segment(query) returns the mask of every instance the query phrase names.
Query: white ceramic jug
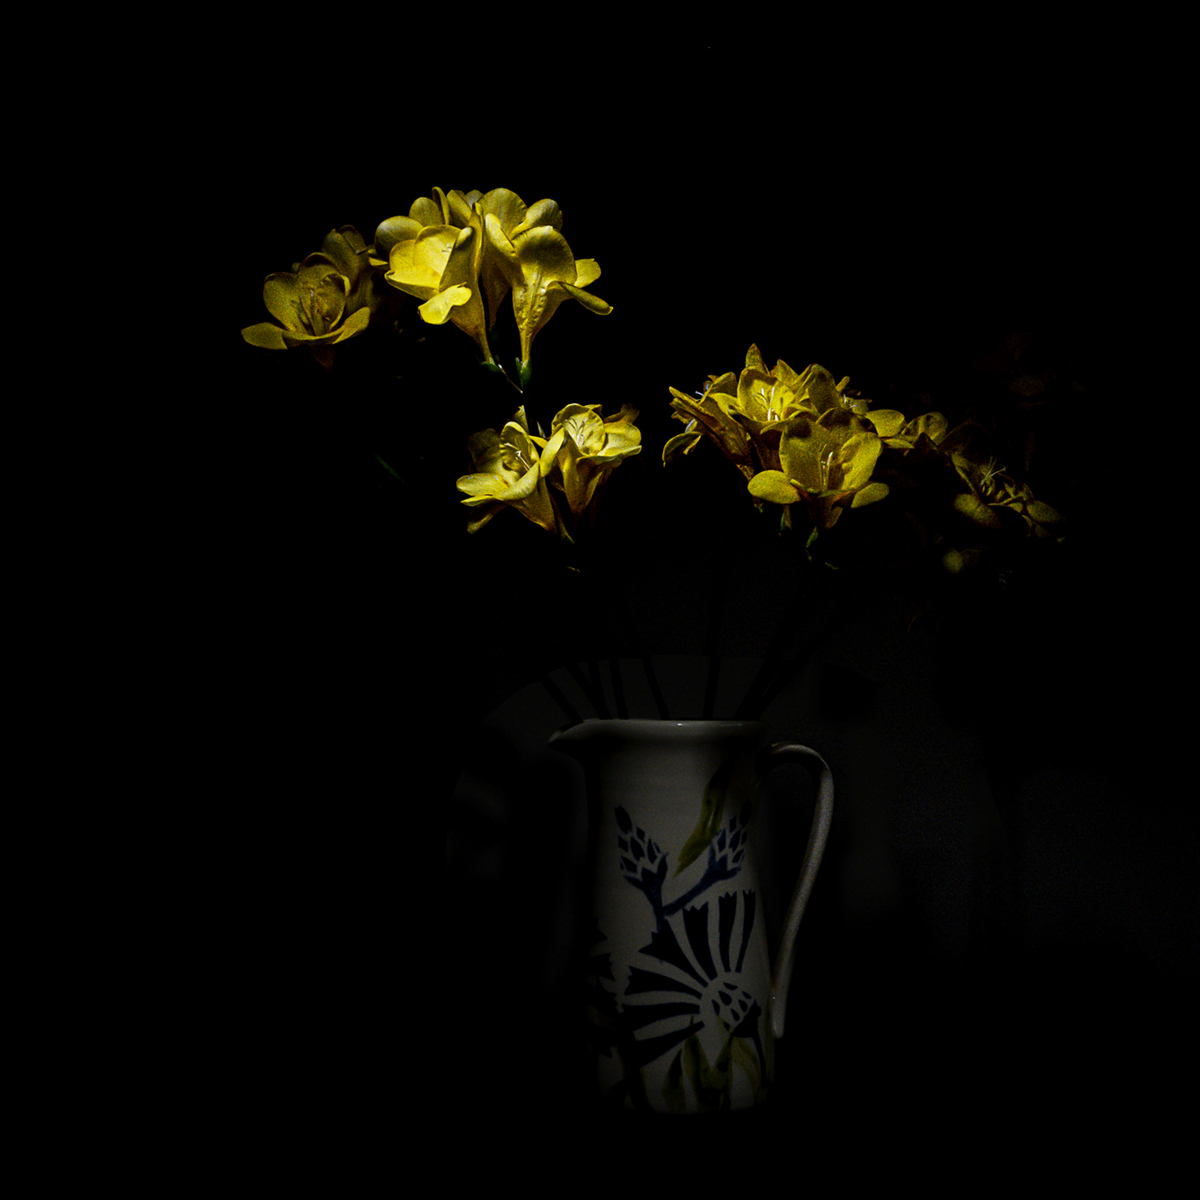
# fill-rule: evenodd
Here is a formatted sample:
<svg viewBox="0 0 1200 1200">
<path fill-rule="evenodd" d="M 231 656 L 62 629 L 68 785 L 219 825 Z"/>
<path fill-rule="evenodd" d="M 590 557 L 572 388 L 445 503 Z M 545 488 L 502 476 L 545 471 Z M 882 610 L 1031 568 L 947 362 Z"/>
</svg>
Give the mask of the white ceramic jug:
<svg viewBox="0 0 1200 1200">
<path fill-rule="evenodd" d="M 587 780 L 593 913 L 596 922 L 589 1019 L 595 1036 L 597 1079 L 604 1096 L 630 1107 L 661 1112 L 711 1112 L 746 1108 L 764 1101 L 773 1070 L 773 1040 L 782 1036 L 795 937 L 823 853 L 832 815 L 833 785 L 829 767 L 814 750 L 793 743 L 766 744 L 765 726 L 755 721 L 586 720 L 556 733 L 549 744 L 581 762 Z M 765 771 L 797 758 L 819 765 L 820 781 L 813 824 L 772 972 L 765 937 L 759 882 L 747 838 L 752 805 Z"/>
</svg>

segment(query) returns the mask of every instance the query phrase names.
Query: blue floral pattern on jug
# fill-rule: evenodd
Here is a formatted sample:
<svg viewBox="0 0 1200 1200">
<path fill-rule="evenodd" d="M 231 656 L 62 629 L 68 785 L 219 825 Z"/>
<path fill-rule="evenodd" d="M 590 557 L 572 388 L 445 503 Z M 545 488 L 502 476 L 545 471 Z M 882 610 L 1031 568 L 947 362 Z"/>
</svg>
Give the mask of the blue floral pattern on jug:
<svg viewBox="0 0 1200 1200">
<path fill-rule="evenodd" d="M 692 902 L 718 884 L 734 879 L 742 867 L 747 833 L 744 818 L 736 812 L 709 842 L 705 868 L 699 880 L 676 900 L 664 901 L 669 855 L 618 806 L 616 813 L 619 866 L 625 881 L 644 894 L 651 910 L 647 943 L 638 950 L 649 962 L 631 967 L 623 996 L 618 994 L 608 953 L 593 954 L 591 1012 L 596 1051 L 606 1056 L 619 1055 L 624 1076 L 609 1098 L 642 1107 L 647 1105 L 640 1068 L 675 1050 L 663 1087 L 663 1100 L 670 1111 L 716 1111 L 729 1109 L 735 1065 L 746 1073 L 757 1095 L 763 1094 L 769 1081 L 768 1048 L 764 1048 L 761 1004 L 737 983 L 758 911 L 755 891 L 725 891 L 698 904 Z M 721 1050 L 710 1064 L 699 1034 L 713 1028 L 721 1036 Z M 604 934 L 596 929 L 596 945 L 603 945 Z"/>
</svg>

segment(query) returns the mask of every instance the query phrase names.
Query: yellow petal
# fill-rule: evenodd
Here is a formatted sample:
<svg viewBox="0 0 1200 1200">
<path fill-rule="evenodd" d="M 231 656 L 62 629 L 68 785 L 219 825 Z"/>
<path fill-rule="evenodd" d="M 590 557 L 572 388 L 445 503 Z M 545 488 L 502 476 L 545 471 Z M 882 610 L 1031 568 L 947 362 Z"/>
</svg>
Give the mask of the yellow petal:
<svg viewBox="0 0 1200 1200">
<path fill-rule="evenodd" d="M 483 510 L 482 513 L 469 522 L 467 526 L 467 533 L 474 534 L 484 527 L 494 516 L 505 507 L 499 503 L 493 503 L 491 506 Z"/>
<path fill-rule="evenodd" d="M 576 264 L 566 239 L 556 230 L 548 226 L 541 226 L 526 231 L 511 240 L 523 272 L 527 278 L 543 281 L 575 282 L 577 274 Z"/>
<path fill-rule="evenodd" d="M 887 484 L 877 481 L 872 481 L 854 493 L 851 503 L 851 508 L 859 508 L 886 498 L 890 490 Z"/>
<path fill-rule="evenodd" d="M 269 322 L 265 322 L 243 329 L 241 332 L 244 340 L 251 345 L 263 348 L 283 350 L 287 348 L 282 331 L 279 327 Z"/>
<path fill-rule="evenodd" d="M 467 494 L 469 499 L 463 502 L 470 504 L 481 503 L 489 499 L 494 499 L 497 492 L 503 488 L 503 482 L 498 475 L 487 473 L 476 473 L 461 477 L 456 482 L 456 487 Z"/>
<path fill-rule="evenodd" d="M 442 325 L 450 318 L 453 308 L 470 303 L 472 296 L 471 289 L 462 285 L 456 285 L 436 295 L 418 307 L 418 312 L 424 322 L 435 325 Z"/>
<path fill-rule="evenodd" d="M 418 221 L 408 216 L 394 216 L 380 223 L 376 230 L 374 239 L 375 255 L 386 262 L 393 247 L 400 242 L 415 239 L 423 227 Z"/>
<path fill-rule="evenodd" d="M 451 223 L 459 227 L 464 227 L 470 224 L 474 214 L 471 201 L 460 191 L 454 190 L 447 195 L 447 205 Z"/>
<path fill-rule="evenodd" d="M 389 270 L 385 277 L 392 284 L 415 295 L 428 295 L 439 288 L 446 265 L 457 241 L 459 230 L 449 226 L 432 226 L 422 230 L 415 239 L 398 243 L 392 248 L 389 260 Z"/>
<path fill-rule="evenodd" d="M 945 437 L 948 427 L 948 421 L 941 412 L 931 412 L 922 415 L 914 421 L 918 435 L 924 432 L 936 445 Z"/>
<path fill-rule="evenodd" d="M 361 308 L 345 319 L 341 326 L 336 332 L 334 342 L 341 342 L 362 332 L 366 329 L 369 323 L 371 314 L 369 308 Z"/>
<path fill-rule="evenodd" d="M 295 314 L 295 306 L 299 287 L 298 276 L 292 272 L 277 272 L 268 276 L 264 282 L 263 297 L 265 306 L 270 315 L 287 328 L 298 328 Z"/>
<path fill-rule="evenodd" d="M 864 488 L 867 484 L 882 450 L 882 443 L 876 434 L 872 432 L 853 436 L 847 439 L 842 448 L 840 459 L 843 468 L 842 485 L 845 490 Z"/>
<path fill-rule="evenodd" d="M 784 505 L 795 503 L 800 500 L 800 493 L 781 471 L 768 470 L 757 473 L 747 485 L 751 494 L 757 498 Z"/>
<path fill-rule="evenodd" d="M 527 215 L 526 205 L 517 194 L 508 189 L 498 188 L 485 193 L 477 202 L 474 209 L 485 218 L 489 213 L 496 218 L 502 228 L 509 232 L 510 237 L 521 226 Z"/>
<path fill-rule="evenodd" d="M 428 197 L 419 197 L 410 208 L 409 216 L 419 222 L 421 226 L 435 226 L 443 224 L 443 218 L 440 203 Z"/>
<path fill-rule="evenodd" d="M 842 399 L 831 373 L 818 364 L 811 364 L 800 377 L 806 389 L 810 408 L 819 413 L 842 407 Z"/>
<path fill-rule="evenodd" d="M 865 416 L 874 426 L 876 431 L 881 438 L 894 437 L 905 426 L 905 416 L 897 410 L 880 409 L 866 412 Z"/>
<path fill-rule="evenodd" d="M 698 431 L 686 431 L 667 440 L 663 447 L 662 457 L 665 465 L 681 455 L 690 453 L 703 438 L 703 434 Z"/>
<path fill-rule="evenodd" d="M 556 285 L 581 304 L 589 311 L 601 315 L 606 315 L 612 312 L 612 305 L 574 285 L 562 283 Z"/>
<path fill-rule="evenodd" d="M 548 199 L 538 201 L 529 208 L 516 232 L 532 227 L 547 225 L 561 231 L 563 220 L 563 216 L 561 210 L 555 201 Z"/>
<path fill-rule="evenodd" d="M 580 288 L 586 288 L 600 277 L 601 270 L 596 260 L 592 259 L 576 260 L 576 274 L 575 285 Z"/>
<path fill-rule="evenodd" d="M 1003 522 L 988 506 L 971 493 L 964 493 L 955 497 L 953 504 L 956 510 L 981 525 L 989 528 L 998 529 L 1003 528 Z"/>
</svg>

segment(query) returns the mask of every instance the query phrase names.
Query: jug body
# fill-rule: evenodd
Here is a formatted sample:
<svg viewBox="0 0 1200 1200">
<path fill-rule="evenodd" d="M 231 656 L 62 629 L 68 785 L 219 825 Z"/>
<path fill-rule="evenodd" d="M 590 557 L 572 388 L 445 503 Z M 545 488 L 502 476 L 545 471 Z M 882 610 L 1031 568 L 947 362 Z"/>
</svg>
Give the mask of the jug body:
<svg viewBox="0 0 1200 1200">
<path fill-rule="evenodd" d="M 763 919 L 761 891 L 748 837 L 754 803 L 769 756 L 764 727 L 758 722 L 601 720 L 584 722 L 556 734 L 550 744 L 578 759 L 584 767 L 588 796 L 593 930 L 588 987 L 588 1020 L 600 1093 L 627 1107 L 671 1113 L 721 1111 L 746 1108 L 765 1101 L 773 1072 L 775 1032 L 782 1031 L 781 1015 L 773 1021 L 773 1005 L 781 1001 L 772 972 Z"/>
</svg>

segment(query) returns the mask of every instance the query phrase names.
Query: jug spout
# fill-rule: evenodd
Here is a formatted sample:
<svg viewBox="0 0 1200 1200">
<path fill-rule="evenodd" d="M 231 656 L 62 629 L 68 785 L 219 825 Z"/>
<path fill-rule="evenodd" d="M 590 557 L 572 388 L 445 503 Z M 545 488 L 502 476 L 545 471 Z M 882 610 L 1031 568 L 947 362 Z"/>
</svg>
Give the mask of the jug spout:
<svg viewBox="0 0 1200 1200">
<path fill-rule="evenodd" d="M 575 724 L 565 726 L 556 731 L 549 739 L 548 745 L 561 752 L 577 758 L 589 739 L 590 732 L 587 727 L 591 723 L 586 720 Z"/>
</svg>

